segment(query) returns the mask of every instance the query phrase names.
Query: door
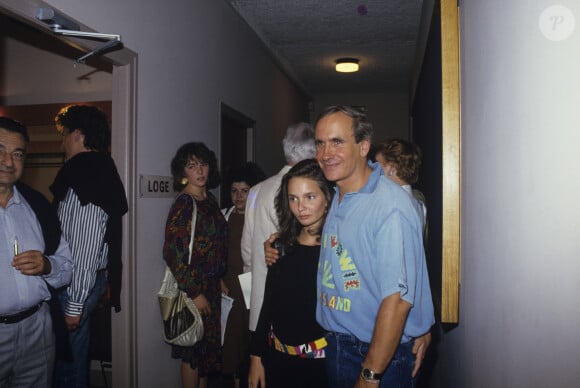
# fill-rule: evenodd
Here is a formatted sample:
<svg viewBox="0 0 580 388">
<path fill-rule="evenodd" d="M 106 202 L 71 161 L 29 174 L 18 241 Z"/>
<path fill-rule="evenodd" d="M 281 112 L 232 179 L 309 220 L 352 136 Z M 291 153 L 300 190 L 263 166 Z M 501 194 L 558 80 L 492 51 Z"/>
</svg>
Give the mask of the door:
<svg viewBox="0 0 580 388">
<path fill-rule="evenodd" d="M 230 177 L 232 170 L 253 159 L 253 128 L 256 122 L 236 110 L 222 103 L 221 106 L 221 144 L 220 171 L 222 174 L 222 183 L 220 187 L 220 207 L 223 208 L 232 206 L 230 195 Z"/>
</svg>

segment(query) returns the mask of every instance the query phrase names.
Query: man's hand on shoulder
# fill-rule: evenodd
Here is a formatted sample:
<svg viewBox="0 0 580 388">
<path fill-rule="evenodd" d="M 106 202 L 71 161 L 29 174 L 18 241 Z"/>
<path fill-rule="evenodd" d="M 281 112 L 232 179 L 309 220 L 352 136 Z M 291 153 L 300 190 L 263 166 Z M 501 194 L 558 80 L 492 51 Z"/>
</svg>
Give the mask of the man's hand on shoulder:
<svg viewBox="0 0 580 388">
<path fill-rule="evenodd" d="M 267 265 L 270 266 L 273 264 L 275 264 L 279 257 L 279 254 L 278 249 L 274 248 L 272 245 L 277 238 L 278 237 L 278 233 L 273 233 L 264 243 L 264 248 L 265 260 Z"/>
</svg>

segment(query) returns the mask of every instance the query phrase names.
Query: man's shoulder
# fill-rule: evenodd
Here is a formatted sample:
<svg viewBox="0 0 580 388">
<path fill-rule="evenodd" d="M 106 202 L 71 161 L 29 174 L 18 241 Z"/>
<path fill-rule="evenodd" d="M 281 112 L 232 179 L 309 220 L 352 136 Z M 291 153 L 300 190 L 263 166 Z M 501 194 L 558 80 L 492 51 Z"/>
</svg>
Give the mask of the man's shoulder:
<svg viewBox="0 0 580 388">
<path fill-rule="evenodd" d="M 273 193 L 277 192 L 281 182 L 282 178 L 286 173 L 289 169 L 289 167 L 285 165 L 280 171 L 254 186 L 250 190 L 259 195 L 271 195 L 273 191 Z"/>
<path fill-rule="evenodd" d="M 43 206 L 49 206 L 50 204 L 47 198 L 39 191 L 24 183 L 19 181 L 15 184 L 15 188 L 20 195 L 21 199 L 30 205 L 36 203 Z"/>
</svg>

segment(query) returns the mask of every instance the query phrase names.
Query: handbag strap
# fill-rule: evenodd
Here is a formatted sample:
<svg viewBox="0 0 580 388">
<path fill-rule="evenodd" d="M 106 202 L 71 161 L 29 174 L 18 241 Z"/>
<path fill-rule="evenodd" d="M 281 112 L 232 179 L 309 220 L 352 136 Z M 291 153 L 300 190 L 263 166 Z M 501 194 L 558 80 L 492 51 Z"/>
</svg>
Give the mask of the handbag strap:
<svg viewBox="0 0 580 388">
<path fill-rule="evenodd" d="M 190 265 L 191 261 L 192 251 L 193 247 L 193 243 L 195 235 L 195 229 L 197 214 L 197 205 L 195 200 L 192 196 L 193 202 L 192 216 L 191 233 L 191 237 L 189 245 L 189 254 L 188 265 Z"/>
</svg>

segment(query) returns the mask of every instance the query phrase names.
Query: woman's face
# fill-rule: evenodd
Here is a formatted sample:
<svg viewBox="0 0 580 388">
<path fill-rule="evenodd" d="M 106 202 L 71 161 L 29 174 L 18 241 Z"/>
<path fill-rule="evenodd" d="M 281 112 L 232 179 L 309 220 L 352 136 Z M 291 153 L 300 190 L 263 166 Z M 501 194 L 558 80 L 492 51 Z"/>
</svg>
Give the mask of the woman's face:
<svg viewBox="0 0 580 388">
<path fill-rule="evenodd" d="M 200 188 L 204 188 L 207 184 L 208 177 L 209 171 L 209 167 L 208 163 L 198 159 L 193 156 L 188 162 L 184 168 L 184 173 L 189 182 L 192 186 Z"/>
<path fill-rule="evenodd" d="M 320 227 L 327 207 L 327 202 L 323 192 L 315 181 L 309 178 L 299 177 L 292 177 L 288 183 L 288 196 L 290 209 L 294 215 L 303 227 Z"/>
<path fill-rule="evenodd" d="M 245 182 L 233 182 L 231 186 L 231 192 L 230 190 L 231 198 L 232 202 L 235 208 L 238 213 L 244 213 L 250 186 Z"/>
</svg>

